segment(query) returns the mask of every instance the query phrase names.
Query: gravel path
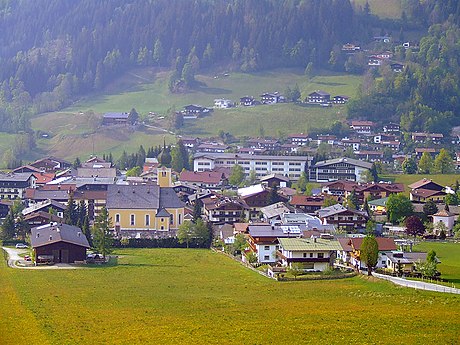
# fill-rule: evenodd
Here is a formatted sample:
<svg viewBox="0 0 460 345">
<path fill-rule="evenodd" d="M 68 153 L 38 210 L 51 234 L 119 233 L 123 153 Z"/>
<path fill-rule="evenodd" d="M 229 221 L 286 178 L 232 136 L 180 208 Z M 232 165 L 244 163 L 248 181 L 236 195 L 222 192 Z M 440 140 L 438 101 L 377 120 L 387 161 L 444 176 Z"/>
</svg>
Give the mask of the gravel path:
<svg viewBox="0 0 460 345">
<path fill-rule="evenodd" d="M 447 293 L 460 294 L 460 289 L 445 286 L 436 284 L 419 281 L 408 280 L 403 278 L 395 277 L 372 272 L 372 275 L 377 278 L 388 280 L 398 285 L 412 288 L 416 289 L 432 291 Z"/>
</svg>

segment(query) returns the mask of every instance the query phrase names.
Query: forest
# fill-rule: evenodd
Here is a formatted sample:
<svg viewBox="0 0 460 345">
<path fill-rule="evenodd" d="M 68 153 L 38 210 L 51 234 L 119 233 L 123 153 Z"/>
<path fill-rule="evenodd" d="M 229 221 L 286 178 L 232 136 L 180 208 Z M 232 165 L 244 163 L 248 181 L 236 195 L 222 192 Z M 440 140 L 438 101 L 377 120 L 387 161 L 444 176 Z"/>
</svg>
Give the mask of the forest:
<svg viewBox="0 0 460 345">
<path fill-rule="evenodd" d="M 436 130 L 446 124 L 455 124 L 458 107 L 458 30 L 460 7 L 458 0 L 436 1 L 402 0 L 404 10 L 399 20 L 381 19 L 372 14 L 367 3 L 362 7 L 353 7 L 350 0 L 198 0 L 194 1 L 174 0 L 40 0 L 34 1 L 0 0 L 0 131 L 11 133 L 32 133 L 29 122 L 30 115 L 61 109 L 83 95 L 100 91 L 109 83 L 125 71 L 138 66 L 144 66 L 171 69 L 170 90 L 175 91 L 183 82 L 192 84 L 194 73 L 214 68 L 247 72 L 278 67 L 304 67 L 362 72 L 338 57 L 337 51 L 341 45 L 350 42 L 368 42 L 376 32 L 400 32 L 411 29 L 427 30 L 431 26 L 428 36 L 423 39 L 419 53 L 404 52 L 404 61 L 409 65 L 403 75 L 395 76 L 380 70 L 366 77 L 372 79 L 372 83 L 350 107 L 350 117 L 383 118 L 383 114 L 397 121 L 401 120 L 406 130 L 425 129 Z M 419 118 L 431 119 L 434 115 L 434 120 L 418 122 Z M 33 139 L 25 143 L 33 147 Z"/>
</svg>

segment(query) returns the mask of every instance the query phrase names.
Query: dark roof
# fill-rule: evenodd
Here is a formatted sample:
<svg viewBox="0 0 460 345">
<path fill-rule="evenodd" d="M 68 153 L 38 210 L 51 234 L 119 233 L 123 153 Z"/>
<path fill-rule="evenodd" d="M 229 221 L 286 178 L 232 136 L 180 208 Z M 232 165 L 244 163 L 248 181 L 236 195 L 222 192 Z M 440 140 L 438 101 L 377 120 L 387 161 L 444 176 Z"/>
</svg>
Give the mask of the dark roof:
<svg viewBox="0 0 460 345">
<path fill-rule="evenodd" d="M 162 187 L 164 188 L 160 188 L 160 207 L 163 208 L 178 208 L 185 207 L 185 205 L 179 198 L 172 187 Z"/>
<path fill-rule="evenodd" d="M 160 206 L 160 190 L 159 186 L 151 185 L 109 185 L 107 192 L 107 201 L 106 205 L 107 209 L 158 209 Z"/>
<path fill-rule="evenodd" d="M 62 218 L 58 217 L 57 215 L 51 214 L 47 212 L 41 211 L 38 211 L 27 214 L 24 218 L 24 220 L 28 221 L 33 219 L 38 218 L 48 219 L 49 221 L 56 222 L 62 222 Z"/>
<path fill-rule="evenodd" d="M 43 246 L 58 242 L 65 242 L 70 243 L 88 248 L 90 247 L 88 241 L 86 237 L 78 227 L 65 224 L 55 223 L 49 224 L 37 227 L 31 229 L 31 236 L 30 238 L 32 247 L 34 248 Z"/>
<path fill-rule="evenodd" d="M 108 112 L 103 115 L 103 118 L 108 119 L 118 119 L 116 118 L 128 119 L 129 115 L 128 113 L 124 112 Z"/>
<path fill-rule="evenodd" d="M 168 213 L 163 207 L 156 215 L 156 217 L 169 217 L 170 215 L 169 211 Z"/>
<path fill-rule="evenodd" d="M 309 96 L 316 94 L 323 96 L 330 96 L 330 94 L 322 90 L 317 90 L 309 94 Z"/>
<path fill-rule="evenodd" d="M 25 182 L 29 180 L 33 174 L 33 173 L 28 172 L 30 173 L 22 173 L 6 174 L 0 173 L 0 180 L 3 181 L 21 182 Z"/>
<path fill-rule="evenodd" d="M 347 163 L 364 168 L 371 169 L 372 167 L 372 163 L 367 162 L 350 158 L 336 158 L 338 159 L 334 159 L 317 162 L 313 167 L 314 168 L 340 163 Z"/>
<path fill-rule="evenodd" d="M 411 184 L 408 187 L 412 189 L 417 189 L 430 184 L 435 186 L 436 188 L 437 186 L 440 191 L 444 187 L 435 182 L 429 179 L 424 178 Z"/>
</svg>

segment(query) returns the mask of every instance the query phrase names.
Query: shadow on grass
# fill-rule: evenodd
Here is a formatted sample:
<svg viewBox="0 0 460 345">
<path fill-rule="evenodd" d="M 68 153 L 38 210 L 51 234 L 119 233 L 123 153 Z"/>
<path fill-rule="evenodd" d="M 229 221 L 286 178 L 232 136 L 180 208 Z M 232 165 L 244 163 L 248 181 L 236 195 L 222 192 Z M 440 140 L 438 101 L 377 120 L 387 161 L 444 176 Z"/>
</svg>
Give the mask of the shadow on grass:
<svg viewBox="0 0 460 345">
<path fill-rule="evenodd" d="M 341 86 L 348 85 L 344 83 L 332 82 L 326 82 L 318 81 L 314 83 L 321 85 L 334 86 Z"/>
<path fill-rule="evenodd" d="M 184 266 L 181 265 L 161 264 L 156 264 L 138 263 L 123 263 L 121 264 L 116 265 L 118 266 L 137 267 L 174 267 L 179 268 Z"/>
<path fill-rule="evenodd" d="M 231 94 L 232 92 L 232 91 L 228 89 L 212 87 L 208 87 L 205 85 L 199 85 L 199 86 L 194 88 L 194 91 L 201 92 L 207 94 L 217 95 L 220 94 Z"/>
</svg>

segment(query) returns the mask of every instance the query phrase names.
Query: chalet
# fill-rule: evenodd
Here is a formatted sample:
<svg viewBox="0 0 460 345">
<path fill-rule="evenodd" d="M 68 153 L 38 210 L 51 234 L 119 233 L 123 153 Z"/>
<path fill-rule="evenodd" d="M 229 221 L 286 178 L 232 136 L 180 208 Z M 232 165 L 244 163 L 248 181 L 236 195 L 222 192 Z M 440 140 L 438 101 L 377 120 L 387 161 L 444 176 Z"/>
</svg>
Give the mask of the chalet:
<svg viewBox="0 0 460 345">
<path fill-rule="evenodd" d="M 366 161 L 370 162 L 383 161 L 384 156 L 383 151 L 363 150 L 358 151 L 354 152 L 355 156 L 360 160 Z"/>
<path fill-rule="evenodd" d="M 237 152 L 240 154 L 259 155 L 263 155 L 268 153 L 268 150 L 264 148 L 260 148 L 256 147 L 257 148 L 244 147 L 240 147 Z"/>
<path fill-rule="evenodd" d="M 352 122 L 351 120 L 350 128 L 354 131 L 359 134 L 370 134 L 372 133 L 374 128 L 375 128 L 375 123 L 371 121 L 353 120 Z"/>
<path fill-rule="evenodd" d="M 35 262 L 39 263 L 43 261 L 51 261 L 55 263 L 73 263 L 77 261 L 82 261 L 86 260 L 86 250 L 90 248 L 87 238 L 82 232 L 80 228 L 66 224 L 56 223 L 51 223 L 49 224 L 40 226 L 31 229 L 30 241 L 34 252 Z"/>
<path fill-rule="evenodd" d="M 385 133 L 380 133 L 375 135 L 374 134 L 373 141 L 374 143 L 379 144 L 385 141 L 393 141 L 397 140 L 397 136 L 393 134 Z"/>
<path fill-rule="evenodd" d="M 183 115 L 184 119 L 191 118 L 196 118 L 201 116 L 207 114 L 213 110 L 200 105 L 190 104 L 191 105 L 186 105 L 180 113 Z"/>
<path fill-rule="evenodd" d="M 350 230 L 364 228 L 369 217 L 365 211 L 362 211 L 351 209 L 346 208 L 339 204 L 320 209 L 316 213 L 321 220 L 324 225 L 329 224 L 333 225 L 337 227 L 342 227 Z"/>
<path fill-rule="evenodd" d="M 429 154 L 434 158 L 439 152 L 439 149 L 426 147 L 418 147 L 420 148 L 415 148 L 415 152 L 417 160 L 418 159 L 420 159 L 423 154 L 425 152 Z"/>
<path fill-rule="evenodd" d="M 41 186 L 46 184 L 54 180 L 56 176 L 57 175 L 53 172 L 49 173 L 43 172 L 33 172 L 34 177 L 35 175 L 36 180 L 35 182 L 36 186 Z"/>
<path fill-rule="evenodd" d="M 341 254 L 339 251 L 338 256 L 343 263 L 348 264 L 358 269 L 365 269 L 367 268 L 364 262 L 362 262 L 360 256 L 360 252 L 364 237 L 359 238 L 356 237 L 352 238 L 340 238 L 339 241 L 341 248 Z M 379 254 L 378 257 L 378 261 L 376 267 L 382 268 L 386 267 L 387 262 L 386 262 L 388 254 L 397 249 L 396 245 L 393 239 L 391 238 L 376 237 L 376 242 L 377 240 Z"/>
<path fill-rule="evenodd" d="M 180 139 L 185 147 L 192 149 L 193 149 L 199 145 L 200 141 L 200 139 L 199 138 L 185 137 L 181 137 L 181 139 Z"/>
<path fill-rule="evenodd" d="M 52 222 L 58 223 L 62 223 L 64 219 L 54 214 L 49 213 L 44 211 L 37 211 L 28 214 L 24 217 L 24 221 L 32 228 L 32 227 L 36 227 L 42 225 L 48 224 Z"/>
<path fill-rule="evenodd" d="M 381 66 L 383 63 L 384 59 L 375 55 L 372 55 L 368 57 L 368 66 L 374 67 L 379 66 Z"/>
<path fill-rule="evenodd" d="M 43 158 L 35 161 L 29 164 L 31 166 L 40 170 L 40 171 L 47 172 L 55 172 L 64 170 L 72 167 L 71 163 L 61 159 L 55 157 L 49 156 L 50 157 Z"/>
<path fill-rule="evenodd" d="M 338 180 L 362 181 L 364 173 L 372 168 L 372 163 L 371 163 L 349 158 L 337 158 L 339 159 L 334 159 L 318 162 L 310 167 L 309 172 L 309 180 L 317 182 L 326 182 Z"/>
<path fill-rule="evenodd" d="M 293 134 L 289 135 L 289 139 L 291 143 L 296 145 L 301 146 L 307 145 L 310 140 L 311 142 L 311 138 L 309 138 L 307 134 L 301 133 L 299 134 Z"/>
<path fill-rule="evenodd" d="M 367 199 L 371 199 L 371 200 L 389 197 L 389 195 L 393 194 L 404 193 L 404 185 L 400 183 L 384 183 L 386 182 L 375 183 L 371 182 L 371 183 L 360 184 L 356 187 L 355 192 L 360 203 L 362 203 Z"/>
<path fill-rule="evenodd" d="M 217 196 L 215 195 L 210 197 L 201 199 L 203 203 L 204 217 L 210 222 L 216 224 L 230 223 L 231 224 L 237 222 L 243 218 L 245 218 L 247 212 L 249 208 L 243 201 L 237 198 L 232 198 L 221 196 Z"/>
<path fill-rule="evenodd" d="M 269 197 L 271 192 L 272 192 L 271 188 L 267 188 L 261 184 L 255 185 L 238 189 L 238 194 L 243 202 L 248 206 L 250 219 L 255 219 L 259 216 L 259 212 L 262 207 L 266 207 L 272 203 Z M 279 195 L 278 196 L 279 201 L 287 202 L 287 199 Z"/>
<path fill-rule="evenodd" d="M 109 161 L 105 163 L 83 163 L 82 166 L 77 168 L 77 177 L 90 178 L 94 177 L 107 178 L 117 178 L 117 171 L 115 167 L 112 167 L 112 165 Z"/>
<path fill-rule="evenodd" d="M 111 218 L 112 218 L 115 232 L 119 237 L 136 238 L 169 237 L 175 236 L 177 230 L 184 220 L 184 204 L 178 197 L 172 187 L 171 174 L 171 169 L 165 168 L 159 168 L 157 173 L 158 177 L 157 185 L 110 185 L 107 191 L 107 203 L 106 207 Z"/>
<path fill-rule="evenodd" d="M 228 185 L 228 176 L 224 173 L 220 171 L 209 171 L 199 172 L 189 171 L 183 170 L 180 174 L 179 181 L 196 186 L 203 188 L 221 188 Z"/>
<path fill-rule="evenodd" d="M 290 182 L 289 178 L 282 175 L 276 174 L 270 174 L 260 178 L 260 181 L 262 185 L 267 186 L 272 188 L 276 186 L 277 187 L 286 187 Z"/>
<path fill-rule="evenodd" d="M 335 97 L 334 95 L 332 102 L 335 104 L 344 104 L 348 103 L 349 99 L 349 96 L 343 95 L 336 95 Z"/>
<path fill-rule="evenodd" d="M 119 125 L 128 125 L 129 123 L 129 113 L 125 112 L 108 112 L 103 115 L 102 124 L 102 125 L 106 126 Z"/>
<path fill-rule="evenodd" d="M 32 166 L 30 165 L 25 165 L 14 169 L 10 172 L 15 173 L 39 173 L 44 171 L 40 169 Z"/>
<path fill-rule="evenodd" d="M 260 212 L 264 221 L 270 223 L 276 222 L 281 220 L 281 216 L 285 213 L 293 212 L 292 211 L 292 209 L 287 206 L 284 202 L 280 202 L 260 208 Z"/>
<path fill-rule="evenodd" d="M 275 150 L 280 146 L 280 142 L 278 140 L 274 139 L 255 138 L 251 138 L 246 141 L 246 145 L 250 148 L 260 148 L 270 150 Z"/>
<path fill-rule="evenodd" d="M 399 134 L 400 130 L 400 126 L 399 124 L 390 122 L 390 123 L 387 124 L 383 126 L 383 131 L 386 133 L 390 133 Z"/>
<path fill-rule="evenodd" d="M 12 173 L 8 174 L 0 173 L 0 199 L 21 199 L 25 196 L 25 192 L 27 188 L 35 188 L 36 178 L 33 173 Z"/>
<path fill-rule="evenodd" d="M 330 99 L 331 95 L 330 94 L 326 92 L 321 90 L 317 90 L 309 94 L 306 100 L 307 103 L 312 104 L 329 104 L 331 100 Z"/>
<path fill-rule="evenodd" d="M 306 213 L 309 214 L 313 214 L 317 211 L 322 207 L 324 202 L 324 198 L 319 196 L 317 197 L 313 196 L 299 195 L 294 195 L 289 203 L 297 209 L 301 210 Z"/>
<path fill-rule="evenodd" d="M 384 36 L 374 36 L 373 38 L 375 42 L 384 43 L 390 43 L 392 41 L 392 37 L 387 35 L 382 35 Z"/>
<path fill-rule="evenodd" d="M 390 66 L 393 71 L 393 72 L 400 73 L 403 71 L 404 67 L 404 65 L 400 63 L 391 63 Z"/>
<path fill-rule="evenodd" d="M 35 203 L 26 208 L 25 208 L 21 211 L 22 215 L 26 216 L 30 214 L 31 213 L 42 211 L 47 212 L 51 212 L 62 219 L 64 216 L 64 211 L 66 210 L 67 206 L 64 204 L 57 201 L 51 200 L 49 199 L 44 201 Z"/>
<path fill-rule="evenodd" d="M 240 98 L 240 104 L 244 106 L 251 106 L 255 105 L 255 101 L 254 97 L 246 96 Z"/>
<path fill-rule="evenodd" d="M 214 102 L 214 108 L 221 109 L 226 109 L 231 108 L 235 106 L 234 102 L 230 101 L 232 100 L 224 99 L 215 99 Z"/>
<path fill-rule="evenodd" d="M 335 180 L 337 181 L 327 182 L 322 184 L 322 187 L 321 192 L 324 194 L 332 195 L 338 197 L 344 197 L 350 192 L 354 190 L 359 186 L 356 182 L 348 180 Z"/>
<path fill-rule="evenodd" d="M 443 134 L 441 133 L 425 133 L 415 132 L 411 134 L 411 140 L 417 143 L 422 143 L 428 141 L 429 141 L 435 144 L 440 144 L 443 138 Z"/>
<path fill-rule="evenodd" d="M 410 200 L 417 203 L 418 202 L 423 203 L 429 200 L 433 200 L 434 202 L 439 203 L 443 202 L 444 198 L 447 195 L 444 191 L 444 187 L 430 180 L 424 178 L 424 179 L 418 181 L 408 186 L 411 189 L 410 194 Z"/>
<path fill-rule="evenodd" d="M 264 94 L 260 95 L 262 104 L 273 104 L 278 103 L 284 101 L 284 97 L 279 94 L 278 92 L 273 92 L 275 93 L 262 93 Z"/>
<path fill-rule="evenodd" d="M 223 153 L 229 149 L 230 148 L 228 145 L 219 143 L 213 143 L 215 142 L 211 143 L 203 143 L 199 145 L 196 149 L 197 152 L 220 153 Z"/>
<path fill-rule="evenodd" d="M 401 144 L 400 142 L 395 140 L 391 140 L 387 141 L 385 140 L 380 143 L 382 147 L 391 149 L 393 151 L 399 151 L 401 146 Z"/>
<path fill-rule="evenodd" d="M 298 263 L 303 271 L 323 271 L 329 269 L 333 264 L 336 258 L 336 253 L 341 248 L 338 241 L 313 237 L 315 238 L 279 238 L 279 249 L 277 252 L 277 256 L 281 261 L 281 265 L 289 267 L 294 263 Z"/>
<path fill-rule="evenodd" d="M 410 273 L 416 271 L 416 264 L 420 262 L 425 262 L 427 258 L 427 252 L 403 252 L 394 250 L 387 254 L 386 264 L 385 266 L 387 271 L 391 272 L 400 273 L 401 271 L 404 273 Z"/>
<path fill-rule="evenodd" d="M 358 151 L 361 145 L 361 140 L 359 139 L 357 139 L 343 138 L 340 142 L 341 145 L 345 147 L 351 147 L 353 151 Z"/>
<path fill-rule="evenodd" d="M 337 138 L 335 135 L 325 134 L 327 135 L 319 134 L 321 135 L 317 135 L 317 143 L 318 147 L 321 143 L 326 143 L 330 145 L 332 145 L 336 144 L 337 140 Z"/>
<path fill-rule="evenodd" d="M 348 43 L 343 45 L 341 50 L 348 53 L 352 53 L 358 51 L 360 51 L 360 46 L 355 45 L 355 44 Z"/>
<path fill-rule="evenodd" d="M 277 151 L 281 153 L 281 154 L 285 154 L 289 155 L 290 154 L 294 154 L 298 152 L 299 150 L 299 149 L 298 145 L 286 143 L 281 145 L 280 145 Z"/>
</svg>

